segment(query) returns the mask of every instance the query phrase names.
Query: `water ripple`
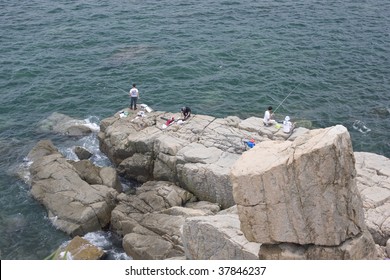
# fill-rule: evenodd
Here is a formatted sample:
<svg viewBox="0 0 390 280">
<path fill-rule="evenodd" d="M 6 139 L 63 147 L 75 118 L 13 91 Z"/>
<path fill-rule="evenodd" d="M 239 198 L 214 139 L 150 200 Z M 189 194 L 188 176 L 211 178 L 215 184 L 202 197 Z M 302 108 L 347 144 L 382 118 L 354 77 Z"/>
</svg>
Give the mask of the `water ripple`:
<svg viewBox="0 0 390 280">
<path fill-rule="evenodd" d="M 134 0 L 91 1 L 3 0 L 0 5 L 0 60 L 2 64 L 0 71 L 0 140 L 11 159 L 1 158 L 0 166 L 4 170 L 8 170 L 40 139 L 49 136 L 36 133 L 36 124 L 54 112 L 60 112 L 82 120 L 88 116 L 107 117 L 128 105 L 127 93 L 132 82 L 137 83 L 143 102 L 158 110 L 177 112 L 183 104 L 192 106 L 194 113 L 208 114 L 220 117 L 235 115 L 242 117 L 261 116 L 268 105 L 280 106 L 277 113 L 311 121 L 314 127 L 325 127 L 343 123 L 349 130 L 355 150 L 373 152 L 390 157 L 389 141 L 390 75 L 389 58 L 390 40 L 390 2 L 385 0 L 371 1 L 356 0 L 308 1 L 303 0 L 293 1 L 212 0 L 208 1 Z M 23 239 L 44 247 L 40 240 L 21 231 L 17 245 L 2 251 L 6 258 L 28 258 L 41 257 L 45 252 L 34 255 L 35 248 L 23 249 Z M 4 173 L 0 178 L 1 185 L 14 187 L 18 181 Z M 33 223 L 34 232 L 47 225 L 47 220 Z M 2 195 L 12 200 L 12 190 L 1 189 Z M 53 248 L 59 244 L 51 238 L 48 246 Z M 371 131 L 365 129 L 359 126 L 360 122 Z"/>
</svg>

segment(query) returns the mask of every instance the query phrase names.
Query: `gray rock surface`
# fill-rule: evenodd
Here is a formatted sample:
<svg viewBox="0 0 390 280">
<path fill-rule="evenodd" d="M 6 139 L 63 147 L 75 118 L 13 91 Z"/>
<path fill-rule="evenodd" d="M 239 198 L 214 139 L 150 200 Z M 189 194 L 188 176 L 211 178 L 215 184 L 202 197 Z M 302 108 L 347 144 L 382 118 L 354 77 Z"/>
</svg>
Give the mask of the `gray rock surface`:
<svg viewBox="0 0 390 280">
<path fill-rule="evenodd" d="M 245 237 L 240 229 L 240 222 L 237 214 L 222 214 L 220 215 L 208 216 L 187 218 L 183 226 L 182 232 L 182 236 L 186 258 L 194 260 L 206 260 L 210 259 L 219 260 L 253 260 L 258 259 L 258 254 L 260 247 L 260 243 L 249 242 Z"/>
<path fill-rule="evenodd" d="M 38 143 L 29 155 L 29 158 L 34 161 L 30 167 L 32 179 L 31 195 L 36 199 L 47 209 L 49 218 L 56 227 L 72 236 L 80 235 L 103 228 L 108 224 L 110 220 L 111 212 L 115 205 L 115 199 L 118 194 L 112 187 L 100 184 L 90 184 L 83 180 L 73 165 L 66 160 L 56 149 L 50 141 L 43 141 Z"/>
<path fill-rule="evenodd" d="M 88 159 L 93 155 L 90 151 L 85 148 L 80 146 L 76 146 L 75 148 L 74 146 L 74 151 L 77 156 L 80 160 L 84 160 Z"/>
<path fill-rule="evenodd" d="M 389 246 L 389 159 L 369 153 L 353 153 L 345 128 L 340 126 L 310 131 L 302 127 L 296 129 L 292 135 L 286 135 L 278 127 L 264 127 L 260 118 L 254 117 L 242 120 L 237 117 L 215 118 L 210 116 L 196 115 L 182 124 L 176 123 L 164 129 L 162 116 L 168 118 L 175 114 L 163 112 L 146 113 L 146 117 L 135 116 L 132 111 L 127 118 L 120 118 L 119 114 L 101 121 L 100 148 L 114 163 L 118 172 L 124 177 L 146 183 L 132 195 L 123 193 L 114 168 L 99 168 L 84 160 L 75 162 L 66 160 L 49 141 L 40 141 L 27 157 L 34 162 L 30 167 L 33 196 L 47 208 L 49 216 L 55 226 L 72 235 L 80 234 L 99 229 L 111 223 L 113 230 L 124 236 L 123 245 L 128 255 L 136 259 L 222 259 L 369 259 L 376 257 L 371 236 L 365 228 L 366 224 L 384 258 Z M 42 125 L 50 131 L 71 135 L 78 125 L 69 118 L 55 115 Z M 232 186 L 237 183 L 237 178 L 232 179 L 231 172 L 239 175 L 241 182 L 238 191 L 245 198 L 236 205 Z M 246 139 L 254 139 L 256 146 L 251 150 L 243 144 Z M 267 190 L 265 194 L 252 190 L 250 186 Z M 243 205 L 256 208 L 254 212 L 244 210 Z M 268 229 L 259 240 L 258 230 Z M 359 192 L 362 198 L 364 211 L 359 196 Z M 75 135 L 85 134 L 80 130 Z"/>
<path fill-rule="evenodd" d="M 174 116 L 177 120 L 179 115 L 163 112 L 157 112 L 147 113 L 145 117 L 139 117 L 130 111 L 128 117 L 120 118 L 118 114 L 112 117 L 102 120 L 99 136 L 101 150 L 117 165 L 119 173 L 124 177 L 144 182 L 151 180 L 165 180 L 170 181 L 191 192 L 201 200 L 205 200 L 219 204 L 223 208 L 228 208 L 235 204 L 232 194 L 232 186 L 229 178 L 230 168 L 247 148 L 243 140 L 252 139 L 257 143 L 265 140 L 274 139 L 285 140 L 288 136 L 280 132 L 280 128 L 263 126 L 262 119 L 253 117 L 245 120 L 234 117 L 228 117 L 224 119 L 201 115 L 194 115 L 187 121 L 181 124 L 177 122 L 167 128 L 163 128 L 166 119 Z M 301 128 L 301 133 L 307 132 L 307 129 Z"/>
<path fill-rule="evenodd" d="M 272 141 L 262 142 L 250 151 L 246 153 L 237 161 L 232 169 L 233 193 L 236 202 L 242 230 L 249 241 L 262 243 L 262 249 L 279 247 L 283 243 L 315 246 L 307 250 L 305 254 L 313 254 L 311 258 L 327 259 L 350 258 L 361 258 L 364 251 L 369 258 L 377 255 L 371 235 L 367 234 L 361 198 L 356 185 L 356 178 L 355 161 L 349 134 L 346 128 L 341 125 L 324 129 L 313 130 L 291 142 L 287 141 L 281 142 Z M 328 248 L 338 248 L 328 252 Z"/>
<path fill-rule="evenodd" d="M 111 224 L 113 229 L 119 234 L 124 236 L 123 242 L 123 246 L 127 254 L 131 256 L 135 259 L 163 259 L 180 257 L 184 256 L 184 250 L 180 230 L 185 221 L 186 217 L 209 215 L 218 210 L 213 204 L 205 202 L 201 203 L 196 201 L 195 197 L 187 191 L 178 187 L 172 183 L 160 181 L 149 181 L 137 189 L 135 195 L 119 194 L 118 199 L 119 203 L 112 212 Z M 188 202 L 192 208 L 184 207 Z"/>
<path fill-rule="evenodd" d="M 111 167 L 100 167 L 95 165 L 88 160 L 82 160 L 80 161 L 69 161 L 69 163 L 73 165 L 78 174 L 82 180 L 86 181 L 89 185 L 104 185 L 114 189 L 118 191 L 118 192 L 122 192 L 122 186 L 119 180 L 119 178 L 115 169 Z"/>
<path fill-rule="evenodd" d="M 282 142 L 267 141 L 260 144 L 240 158 L 232 169 L 232 177 L 234 189 L 234 198 L 238 205 L 238 210 L 243 230 L 249 240 L 261 243 L 275 244 L 283 242 L 301 244 L 313 244 L 327 246 L 338 246 L 347 239 L 357 236 L 365 228 L 364 217 L 361 200 L 356 187 L 356 174 L 352 148 L 348 132 L 345 127 L 339 126 L 320 130 L 314 130 L 293 142 L 286 141 Z"/>
<path fill-rule="evenodd" d="M 357 175 L 357 185 L 362 197 L 366 223 L 376 243 L 382 246 L 385 246 L 390 237 L 390 159 L 376 154 L 361 152 L 355 152 Z"/>
</svg>

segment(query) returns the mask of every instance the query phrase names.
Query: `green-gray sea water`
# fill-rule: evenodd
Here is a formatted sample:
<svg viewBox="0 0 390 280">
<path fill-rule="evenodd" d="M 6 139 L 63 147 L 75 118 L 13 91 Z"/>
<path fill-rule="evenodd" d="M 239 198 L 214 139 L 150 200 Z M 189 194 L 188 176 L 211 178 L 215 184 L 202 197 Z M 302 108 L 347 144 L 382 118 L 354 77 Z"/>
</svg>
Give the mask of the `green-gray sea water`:
<svg viewBox="0 0 390 280">
<path fill-rule="evenodd" d="M 129 105 L 127 93 L 132 83 L 136 83 L 141 95 L 141 101 L 156 110 L 178 112 L 181 106 L 188 105 L 195 114 L 205 114 L 221 117 L 233 115 L 245 118 L 252 116 L 262 117 L 268 106 L 278 107 L 278 115 L 311 121 L 313 129 L 341 124 L 349 129 L 355 151 L 373 152 L 390 158 L 390 2 L 386 0 L 295 0 L 262 1 L 246 0 L 237 1 L 229 0 L 79 0 L 0 0 L 0 9 L 0 259 L 43 259 L 70 237 L 52 227 L 45 211 L 29 194 L 29 186 L 15 174 L 30 149 L 41 139 L 52 139 L 57 146 L 65 150 L 77 141 L 96 147 L 96 139 L 89 138 L 74 140 L 44 133 L 38 129 L 38 123 L 55 111 L 80 119 L 88 119 L 95 123 Z"/>
</svg>

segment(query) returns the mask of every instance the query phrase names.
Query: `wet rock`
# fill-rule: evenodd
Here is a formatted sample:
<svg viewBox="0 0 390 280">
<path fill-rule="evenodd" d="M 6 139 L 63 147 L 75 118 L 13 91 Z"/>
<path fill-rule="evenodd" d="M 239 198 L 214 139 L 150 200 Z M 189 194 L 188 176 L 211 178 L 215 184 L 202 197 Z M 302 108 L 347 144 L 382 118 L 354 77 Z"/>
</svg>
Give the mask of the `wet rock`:
<svg viewBox="0 0 390 280">
<path fill-rule="evenodd" d="M 77 156 L 80 160 L 85 160 L 90 158 L 93 154 L 89 151 L 83 147 L 77 146 L 74 149 L 74 151 Z"/>
</svg>

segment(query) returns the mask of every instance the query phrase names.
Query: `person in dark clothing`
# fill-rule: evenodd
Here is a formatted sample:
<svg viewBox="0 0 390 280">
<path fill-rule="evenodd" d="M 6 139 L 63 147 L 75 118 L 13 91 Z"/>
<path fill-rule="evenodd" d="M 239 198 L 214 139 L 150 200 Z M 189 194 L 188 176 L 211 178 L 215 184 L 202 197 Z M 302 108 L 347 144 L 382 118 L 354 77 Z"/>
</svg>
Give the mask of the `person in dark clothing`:
<svg viewBox="0 0 390 280">
<path fill-rule="evenodd" d="M 185 106 L 181 108 L 182 119 L 183 121 L 187 119 L 191 116 L 191 109 L 189 107 Z"/>
</svg>

